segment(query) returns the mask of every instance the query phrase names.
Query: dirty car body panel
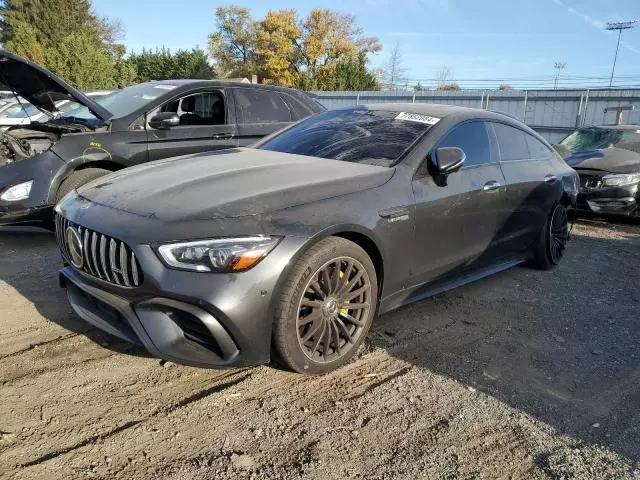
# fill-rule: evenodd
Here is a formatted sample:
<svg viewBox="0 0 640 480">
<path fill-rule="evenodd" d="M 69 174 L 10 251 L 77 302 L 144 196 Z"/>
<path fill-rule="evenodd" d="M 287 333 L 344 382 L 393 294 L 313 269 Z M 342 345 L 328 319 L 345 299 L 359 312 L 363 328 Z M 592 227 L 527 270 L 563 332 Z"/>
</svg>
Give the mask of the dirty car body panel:
<svg viewBox="0 0 640 480">
<path fill-rule="evenodd" d="M 46 120 L 12 128 L 0 133 L 0 225 L 22 224 L 48 226 L 52 220 L 52 211 L 61 183 L 75 172 L 89 168 L 113 171 L 154 160 L 187 154 L 229 148 L 247 144 L 239 135 L 242 128 L 253 128 L 252 142 L 300 119 L 325 110 L 322 106 L 306 94 L 287 88 L 219 81 L 199 80 L 160 81 L 131 86 L 96 100 L 91 99 L 41 67 L 0 49 L 0 82 L 47 114 Z M 62 100 L 75 101 L 85 107 L 62 116 L 56 112 L 55 102 Z M 158 126 L 151 120 L 159 114 L 176 114 L 179 124 Z M 26 196 L 12 197 L 6 195 L 8 190 L 26 184 L 31 187 Z M 236 112 L 237 98 L 244 101 L 242 111 Z M 245 103 L 248 96 L 260 100 L 252 104 Z M 241 116 L 246 124 L 238 125 L 236 120 Z M 27 74 L 29 82 L 20 81 Z"/>
<path fill-rule="evenodd" d="M 66 263 L 60 276 L 74 310 L 87 321 L 122 338 L 142 344 L 157 357 L 208 368 L 269 362 L 275 303 L 293 266 L 312 245 L 330 236 L 341 236 L 362 245 L 375 262 L 380 286 L 380 313 L 527 260 L 531 255 L 531 238 L 525 224 L 527 212 L 539 233 L 547 218 L 536 213 L 559 201 L 571 208 L 577 195 L 577 174 L 555 155 L 549 145 L 526 126 L 499 114 L 450 106 L 387 104 L 355 107 L 318 114 L 258 143 L 254 148 L 235 148 L 224 151 L 189 155 L 177 161 L 163 160 L 114 173 L 93 182 L 66 197 L 57 207 L 57 237 Z M 171 265 L 161 251 L 164 245 L 210 239 L 257 237 L 277 239 L 277 245 L 254 266 L 246 271 L 223 273 L 184 270 Z M 556 176 L 553 182 L 531 179 L 540 169 L 521 158 L 519 170 L 514 167 L 504 173 L 498 143 L 492 135 L 492 122 L 507 125 L 535 138 L 549 151 L 544 174 Z M 441 146 L 450 147 L 467 135 L 468 122 L 480 140 L 464 145 L 467 164 L 444 180 L 432 172 L 433 153 Z M 408 125 L 413 133 L 405 145 L 391 134 L 376 132 L 367 136 L 356 117 L 380 117 L 390 131 Z M 362 141 L 355 148 L 341 146 L 351 137 Z M 121 273 L 124 265 L 128 286 Z M 487 148 L 475 148 L 479 141 Z"/>
</svg>

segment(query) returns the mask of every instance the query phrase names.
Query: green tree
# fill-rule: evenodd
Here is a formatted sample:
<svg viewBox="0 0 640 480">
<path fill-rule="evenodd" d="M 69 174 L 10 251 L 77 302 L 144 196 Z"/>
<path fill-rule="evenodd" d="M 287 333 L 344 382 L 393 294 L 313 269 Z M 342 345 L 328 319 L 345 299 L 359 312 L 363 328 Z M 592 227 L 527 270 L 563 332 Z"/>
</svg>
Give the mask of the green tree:
<svg viewBox="0 0 640 480">
<path fill-rule="evenodd" d="M 0 41 L 6 49 L 25 57 L 47 68 L 80 89 L 109 88 L 124 86 L 135 81 L 134 71 L 124 60 L 125 48 L 116 42 L 121 30 L 120 24 L 97 16 L 93 11 L 90 0 L 0 0 Z"/>
<path fill-rule="evenodd" d="M 234 6 L 216 8 L 216 31 L 209 35 L 209 52 L 216 61 L 216 67 L 220 75 L 224 77 L 241 76 L 248 76 L 255 72 L 255 56 L 254 52 L 255 42 L 255 32 L 254 23 L 247 8 Z"/>
<path fill-rule="evenodd" d="M 127 61 L 134 69 L 139 81 L 143 81 L 169 79 L 192 78 L 211 79 L 214 75 L 213 69 L 209 64 L 206 54 L 203 50 L 195 48 L 191 50 L 178 50 L 174 55 L 170 50 L 163 47 L 154 51 L 143 49 L 141 53 L 134 53 L 130 55 Z"/>
<path fill-rule="evenodd" d="M 367 57 L 365 52 L 360 52 L 354 55 L 346 56 L 338 60 L 333 67 L 326 81 L 322 86 L 322 90 L 337 90 L 356 91 L 379 90 L 380 86 L 374 74 L 367 69 Z"/>
</svg>

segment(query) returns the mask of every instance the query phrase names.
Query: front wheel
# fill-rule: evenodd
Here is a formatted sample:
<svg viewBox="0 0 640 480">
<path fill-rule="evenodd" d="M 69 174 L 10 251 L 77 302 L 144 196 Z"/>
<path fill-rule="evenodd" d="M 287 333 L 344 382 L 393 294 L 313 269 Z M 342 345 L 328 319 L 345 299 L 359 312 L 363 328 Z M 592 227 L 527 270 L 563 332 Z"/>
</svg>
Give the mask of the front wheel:
<svg viewBox="0 0 640 480">
<path fill-rule="evenodd" d="M 75 171 L 62 182 L 59 188 L 55 199 L 56 203 L 60 202 L 69 192 L 95 179 L 110 173 L 112 173 L 108 170 L 97 168 L 87 168 L 85 169 Z"/>
<path fill-rule="evenodd" d="M 378 297 L 377 275 L 372 261 L 363 249 L 351 241 L 337 237 L 329 237 L 312 246 L 295 264 L 283 288 L 275 313 L 273 337 L 273 353 L 287 367 L 297 372 L 309 374 L 324 374 L 347 363 L 355 354 L 365 338 L 376 312 Z"/>
<path fill-rule="evenodd" d="M 540 235 L 534 250 L 534 257 L 533 264 L 538 268 L 545 270 L 550 270 L 560 263 L 564 255 L 568 238 L 569 229 L 568 226 L 568 216 L 566 207 L 560 204 L 555 204 L 550 214 Z"/>
</svg>

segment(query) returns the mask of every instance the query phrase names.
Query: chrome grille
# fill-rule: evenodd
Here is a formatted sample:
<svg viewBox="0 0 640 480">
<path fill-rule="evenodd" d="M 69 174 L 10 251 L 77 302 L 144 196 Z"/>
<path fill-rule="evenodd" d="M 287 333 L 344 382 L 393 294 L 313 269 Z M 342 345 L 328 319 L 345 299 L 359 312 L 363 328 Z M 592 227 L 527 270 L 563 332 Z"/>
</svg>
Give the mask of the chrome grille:
<svg viewBox="0 0 640 480">
<path fill-rule="evenodd" d="M 143 278 L 139 264 L 132 250 L 123 242 L 71 222 L 60 215 L 55 216 L 56 237 L 59 247 L 64 257 L 76 268 L 93 276 L 116 285 L 128 287 L 136 287 L 142 284 Z M 75 229 L 82 244 L 82 264 L 79 269 L 71 260 L 71 256 L 66 241 L 66 232 L 69 227 Z"/>
</svg>

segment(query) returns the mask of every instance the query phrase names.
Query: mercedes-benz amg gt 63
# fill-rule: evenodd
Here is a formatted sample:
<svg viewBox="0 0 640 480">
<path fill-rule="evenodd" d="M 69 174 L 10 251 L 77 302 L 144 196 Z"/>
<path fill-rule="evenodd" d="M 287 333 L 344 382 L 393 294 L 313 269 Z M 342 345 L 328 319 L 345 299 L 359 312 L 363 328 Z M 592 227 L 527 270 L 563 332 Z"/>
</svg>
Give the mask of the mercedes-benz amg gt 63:
<svg viewBox="0 0 640 480">
<path fill-rule="evenodd" d="M 575 206 L 579 177 L 539 135 L 515 119 L 488 111 L 424 104 L 380 104 L 332 110 L 308 118 L 259 142 L 252 148 L 235 148 L 149 163 L 110 174 L 68 194 L 57 207 L 57 235 L 65 263 L 60 277 L 74 311 L 88 322 L 123 339 L 142 345 L 153 354 L 168 360 L 206 368 L 265 363 L 273 359 L 298 372 L 321 375 L 349 361 L 363 341 L 375 316 L 527 261 L 542 269 L 550 269 L 562 260 L 568 237 L 568 209 Z"/>
</svg>

